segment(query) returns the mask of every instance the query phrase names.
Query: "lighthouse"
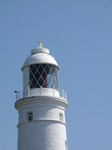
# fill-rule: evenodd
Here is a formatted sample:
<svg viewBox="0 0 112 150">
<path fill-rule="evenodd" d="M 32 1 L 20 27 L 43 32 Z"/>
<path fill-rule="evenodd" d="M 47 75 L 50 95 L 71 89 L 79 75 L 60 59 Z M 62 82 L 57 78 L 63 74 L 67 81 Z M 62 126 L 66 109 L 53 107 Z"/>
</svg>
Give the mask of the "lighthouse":
<svg viewBox="0 0 112 150">
<path fill-rule="evenodd" d="M 48 49 L 43 47 L 42 43 L 40 43 L 39 47 L 31 50 L 31 53 L 29 57 L 27 57 L 21 69 L 23 73 L 23 90 L 22 92 L 18 91 L 16 91 L 16 98 L 15 107 L 18 112 L 19 115 L 17 129 L 18 127 L 18 141 L 17 150 L 67 150 L 67 142 L 66 129 L 65 112 L 66 108 L 68 105 L 66 93 L 62 90 L 59 89 L 59 66 L 56 61 L 54 57 L 50 55 L 50 53 Z"/>
</svg>

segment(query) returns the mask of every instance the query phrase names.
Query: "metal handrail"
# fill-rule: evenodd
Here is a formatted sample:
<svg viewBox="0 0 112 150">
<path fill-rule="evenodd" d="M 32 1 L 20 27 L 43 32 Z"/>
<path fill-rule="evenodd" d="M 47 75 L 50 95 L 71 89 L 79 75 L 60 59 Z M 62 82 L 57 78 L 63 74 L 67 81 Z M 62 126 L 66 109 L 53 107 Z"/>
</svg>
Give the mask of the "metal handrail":
<svg viewBox="0 0 112 150">
<path fill-rule="evenodd" d="M 59 97 L 62 98 L 66 99 L 67 101 L 67 93 L 62 89 L 63 90 L 58 90 L 59 94 Z M 23 97 L 26 98 L 22 95 L 24 95 L 24 92 L 22 91 L 17 91 L 16 94 L 16 101 L 23 98 Z M 40 89 L 40 95 L 37 96 L 43 96 L 42 93 L 42 86 Z M 53 95 L 54 97 L 55 95 L 54 92 L 55 94 L 54 90 L 56 89 L 52 89 Z M 27 96 L 30 97 L 30 96 L 31 95 Z"/>
</svg>

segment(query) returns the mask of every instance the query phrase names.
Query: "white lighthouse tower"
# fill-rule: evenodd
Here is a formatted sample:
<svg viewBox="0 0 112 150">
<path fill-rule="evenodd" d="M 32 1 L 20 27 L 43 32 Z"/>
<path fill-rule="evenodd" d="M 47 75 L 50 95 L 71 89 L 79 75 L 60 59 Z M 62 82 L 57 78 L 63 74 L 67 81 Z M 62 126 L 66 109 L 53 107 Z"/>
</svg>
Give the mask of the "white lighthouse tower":
<svg viewBox="0 0 112 150">
<path fill-rule="evenodd" d="M 23 92 L 22 96 L 21 93 L 16 91 L 17 92 L 16 99 L 15 107 L 18 111 L 19 117 L 18 126 L 17 124 L 18 132 L 18 150 L 67 150 L 66 124 L 65 119 L 65 110 L 68 104 L 65 92 L 62 90 L 60 93 L 59 86 L 58 75 L 59 67 L 55 59 L 49 54 L 49 50 L 45 48 L 44 49 L 41 43 L 40 46 L 37 48 L 31 50 L 31 54 L 26 60 L 22 68 L 23 74 Z"/>
</svg>

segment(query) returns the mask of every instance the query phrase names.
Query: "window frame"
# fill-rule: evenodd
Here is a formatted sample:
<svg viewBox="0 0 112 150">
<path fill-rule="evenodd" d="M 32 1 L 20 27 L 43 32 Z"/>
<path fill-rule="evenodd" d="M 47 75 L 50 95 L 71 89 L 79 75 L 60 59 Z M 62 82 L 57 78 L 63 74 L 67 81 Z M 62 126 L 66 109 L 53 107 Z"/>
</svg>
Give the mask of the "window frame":
<svg viewBox="0 0 112 150">
<path fill-rule="evenodd" d="M 64 118 L 63 113 L 60 112 L 59 114 L 59 118 L 60 122 L 64 122 Z"/>
<path fill-rule="evenodd" d="M 30 111 L 28 112 L 27 113 L 27 121 L 30 122 L 33 120 L 33 113 L 34 112 Z"/>
</svg>

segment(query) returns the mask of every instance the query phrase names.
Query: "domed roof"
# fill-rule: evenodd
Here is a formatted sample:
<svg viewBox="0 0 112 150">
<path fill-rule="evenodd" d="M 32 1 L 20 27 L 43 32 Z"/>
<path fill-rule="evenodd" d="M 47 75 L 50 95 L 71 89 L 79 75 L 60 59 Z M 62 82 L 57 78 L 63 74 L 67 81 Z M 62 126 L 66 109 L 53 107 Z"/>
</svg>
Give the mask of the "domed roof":
<svg viewBox="0 0 112 150">
<path fill-rule="evenodd" d="M 34 64 L 51 64 L 57 66 L 59 70 L 59 67 L 54 57 L 49 54 L 49 50 L 47 48 L 39 47 L 31 50 L 31 55 L 28 57 L 27 58 L 22 68 L 23 71 L 24 67 Z"/>
</svg>

